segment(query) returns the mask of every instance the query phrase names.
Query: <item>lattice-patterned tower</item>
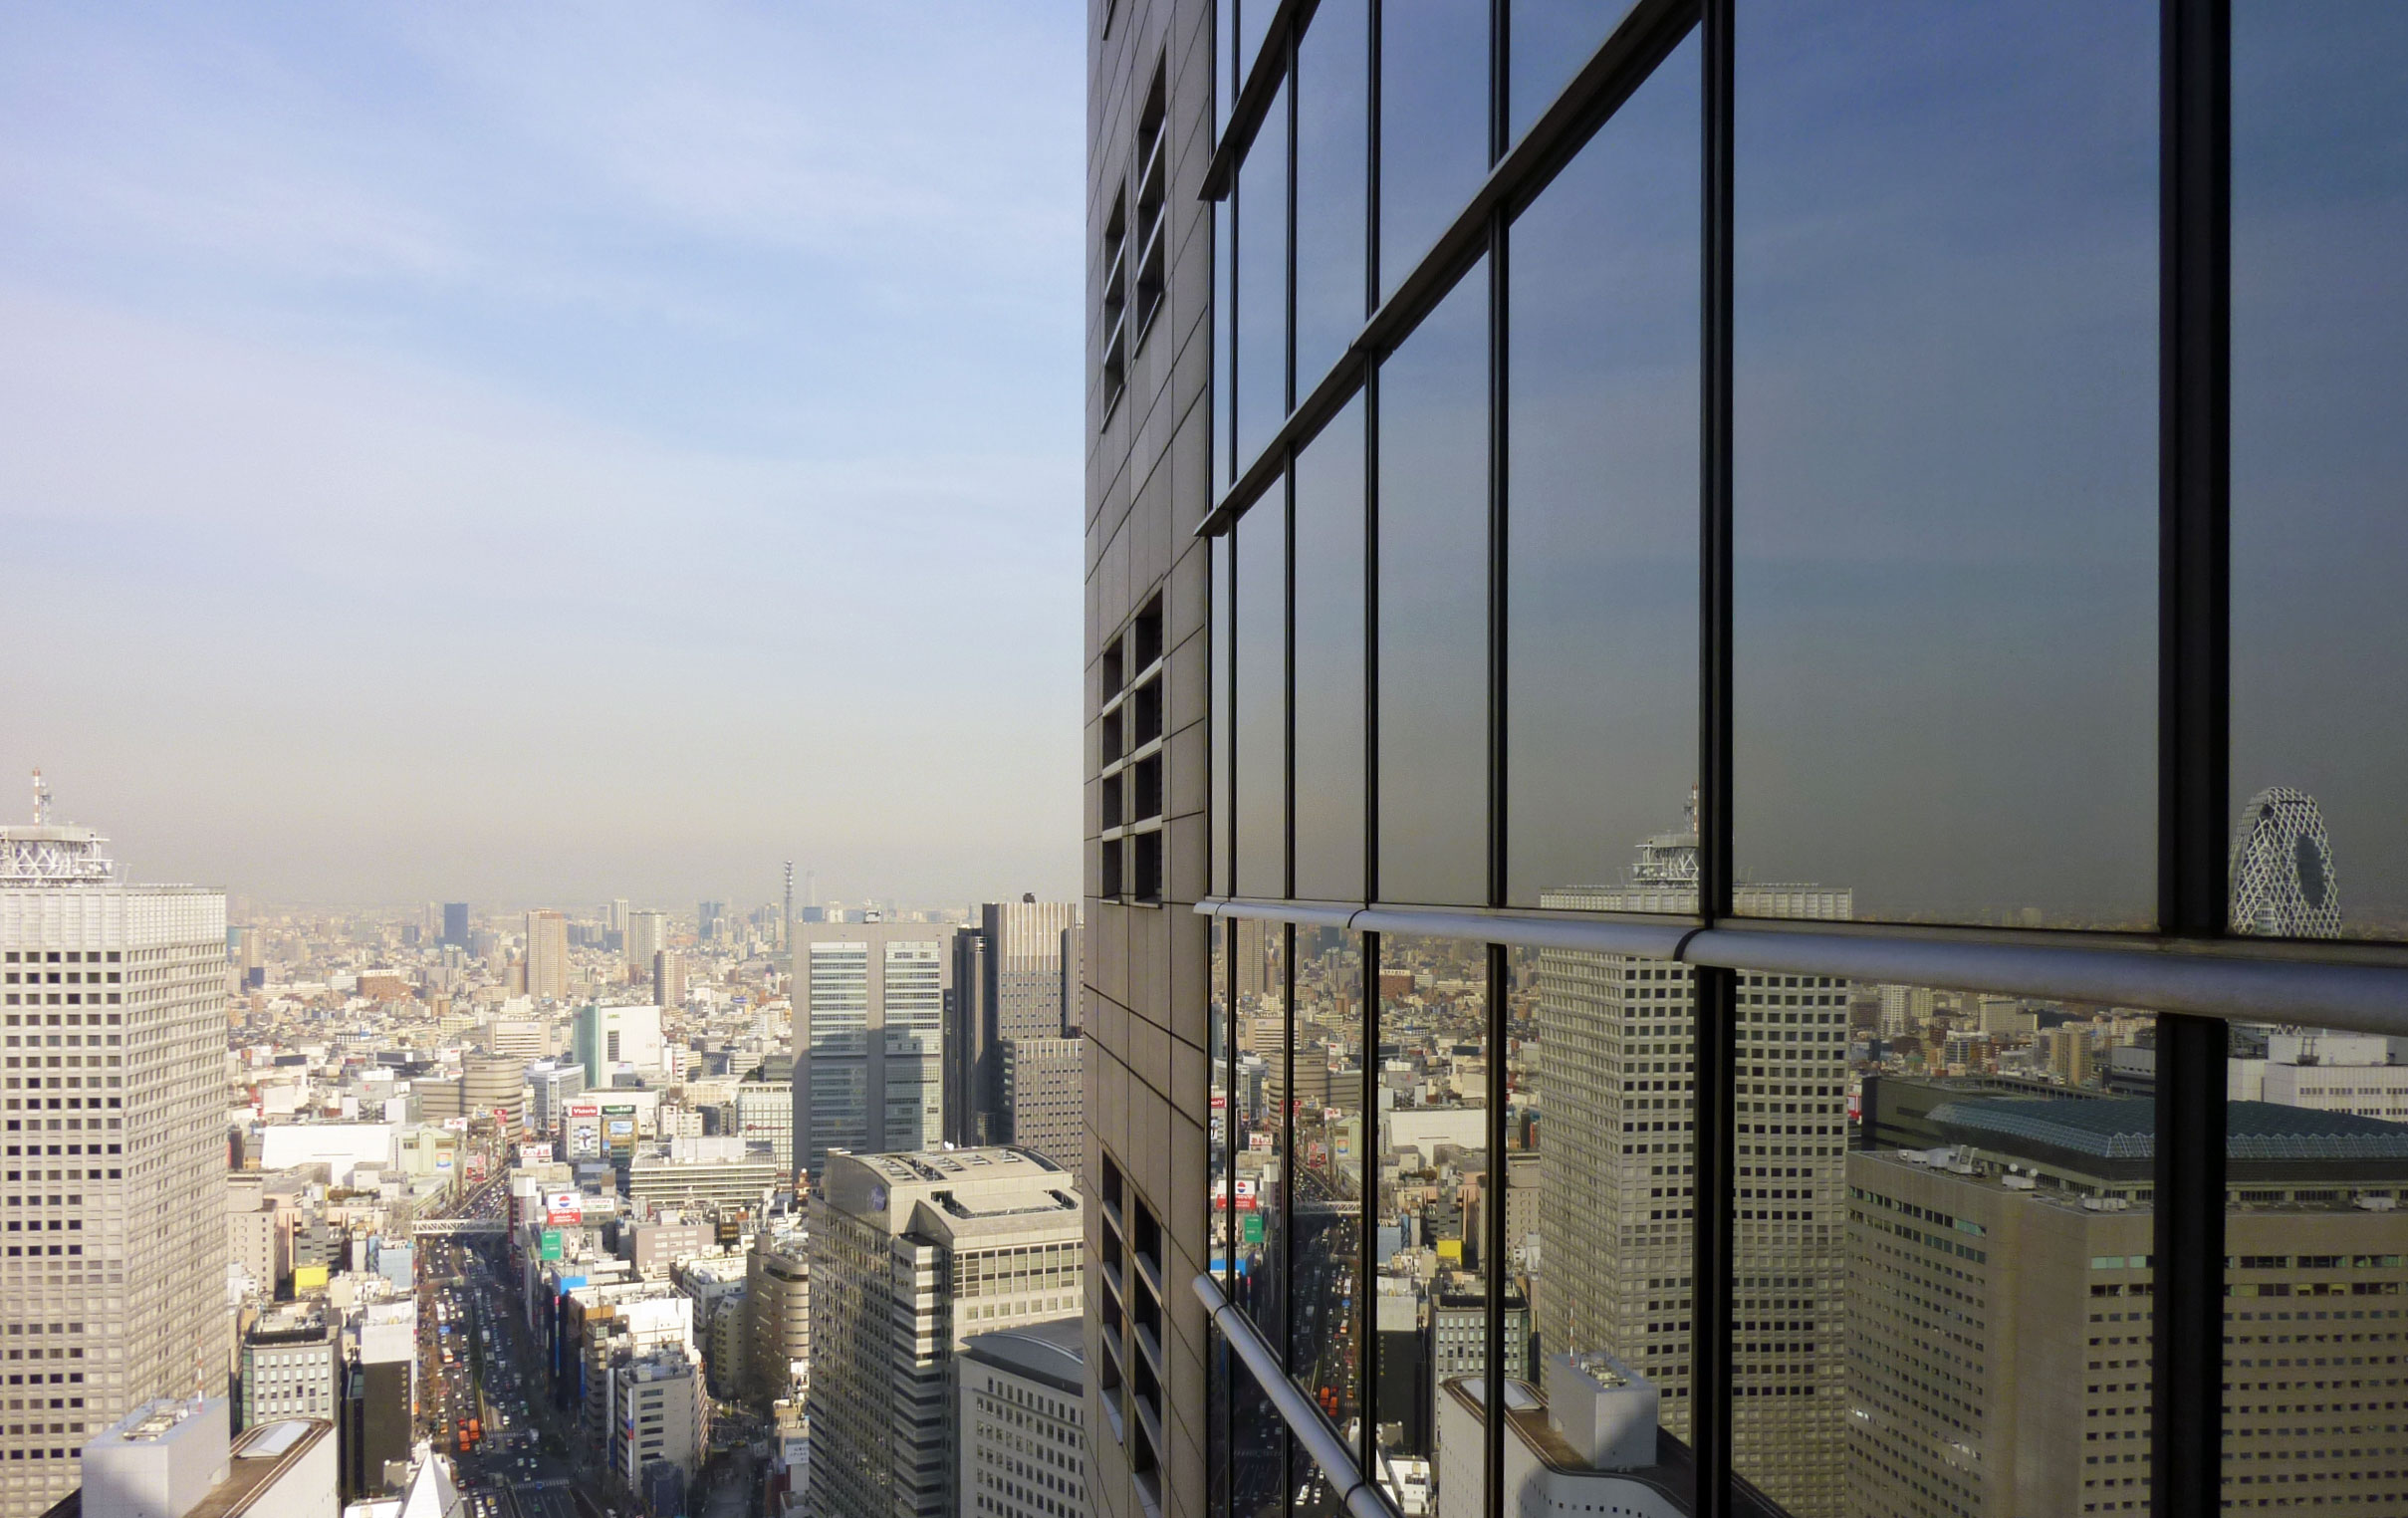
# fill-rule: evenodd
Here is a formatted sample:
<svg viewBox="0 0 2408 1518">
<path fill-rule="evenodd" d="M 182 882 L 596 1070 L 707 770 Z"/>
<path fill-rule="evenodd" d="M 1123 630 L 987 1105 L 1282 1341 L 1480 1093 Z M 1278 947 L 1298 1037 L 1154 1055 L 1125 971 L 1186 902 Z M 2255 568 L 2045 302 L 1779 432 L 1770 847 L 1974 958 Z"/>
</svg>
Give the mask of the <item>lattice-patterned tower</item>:
<svg viewBox="0 0 2408 1518">
<path fill-rule="evenodd" d="M 2257 793 L 2242 810 L 2234 836 L 2230 880 L 2232 929 L 2239 934 L 2324 938 L 2339 936 L 2342 920 L 2331 849 L 2316 801 L 2306 794 L 2290 787 L 2271 787 Z"/>
</svg>

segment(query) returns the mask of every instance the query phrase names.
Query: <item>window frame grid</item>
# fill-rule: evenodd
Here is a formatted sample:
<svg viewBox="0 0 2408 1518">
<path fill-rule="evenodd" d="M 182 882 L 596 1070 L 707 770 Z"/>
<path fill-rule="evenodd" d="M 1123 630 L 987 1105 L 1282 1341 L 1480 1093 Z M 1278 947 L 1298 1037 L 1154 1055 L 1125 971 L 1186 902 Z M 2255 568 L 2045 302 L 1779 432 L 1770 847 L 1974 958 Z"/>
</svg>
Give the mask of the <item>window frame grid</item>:
<svg viewBox="0 0 2408 1518">
<path fill-rule="evenodd" d="M 1701 1516 L 1761 1511 L 1759 1498 L 1732 1474 L 1730 1385 L 1737 976 L 1743 970 L 1828 973 L 2147 1006 L 2158 1013 L 2160 1059 L 2155 1247 L 2164 1262 L 2152 1311 L 2156 1343 L 2152 1508 L 2161 1514 L 2210 1510 L 2221 1499 L 2225 1019 L 2263 1016 L 2277 1006 L 2325 1025 L 2408 1033 L 2408 944 L 2231 938 L 2226 914 L 2229 644 L 2230 0 L 2161 0 L 2159 922 L 2156 932 L 2087 932 L 1887 924 L 1732 922 L 1732 222 L 1735 0 L 1643 0 L 1516 145 L 1502 141 L 1510 105 L 1502 72 L 1491 89 L 1494 171 L 1393 295 L 1379 303 L 1377 239 L 1368 240 L 1364 330 L 1308 391 L 1294 365 L 1294 99 L 1291 95 L 1288 417 L 1255 457 L 1242 459 L 1195 531 L 1219 535 L 1275 480 L 1292 480 L 1295 451 L 1358 391 L 1365 397 L 1365 901 L 1330 907 L 1225 897 L 1199 903 L 1219 928 L 1241 917 L 1346 925 L 1365 959 L 1365 1110 L 1375 1095 L 1376 967 L 1385 931 L 1430 932 L 1489 944 L 1488 1040 L 1501 1049 L 1507 1011 L 1499 980 L 1505 943 L 1604 945 L 1685 962 L 1696 970 L 1697 1208 L 1692 1428 Z M 1634 919 L 1504 908 L 1503 558 L 1507 533 L 1503 310 L 1512 221 L 1695 25 L 1701 31 L 1705 96 L 1701 374 L 1700 904 L 1694 917 Z M 1490 908 L 1389 907 L 1377 895 L 1378 365 L 1480 256 L 1494 257 L 1491 304 Z M 1314 0 L 1284 0 L 1207 173 L 1205 198 L 1222 194 L 1293 60 Z M 1328 1472 L 1349 1512 L 1388 1511 L 1362 1479 L 1374 1450 L 1367 1426 L 1354 1472 Z M 1501 1392 L 1502 1280 L 1490 1270 L 1490 1393 Z M 1503 1233 L 1501 1133 L 1490 1156 L 1494 1261 Z M 1492 0 L 1492 70 L 1508 70 L 1507 0 Z M 1491 1419 L 1487 1471 L 1490 1512 L 1499 1511 L 1501 1425 Z M 1365 214 L 1377 225 L 1380 139 L 1371 131 Z M 1364 1184 L 1363 1279 L 1368 1283 L 1376 1181 Z M 1366 1333 L 1363 1381 L 1376 1384 L 1376 1334 Z M 1376 60 L 1382 6 L 1372 0 L 1368 22 Z M 1503 1126 L 1503 1100 L 1492 1088 L 1491 1129 Z M 1379 76 L 1371 69 L 1368 109 L 1377 121 Z"/>
</svg>

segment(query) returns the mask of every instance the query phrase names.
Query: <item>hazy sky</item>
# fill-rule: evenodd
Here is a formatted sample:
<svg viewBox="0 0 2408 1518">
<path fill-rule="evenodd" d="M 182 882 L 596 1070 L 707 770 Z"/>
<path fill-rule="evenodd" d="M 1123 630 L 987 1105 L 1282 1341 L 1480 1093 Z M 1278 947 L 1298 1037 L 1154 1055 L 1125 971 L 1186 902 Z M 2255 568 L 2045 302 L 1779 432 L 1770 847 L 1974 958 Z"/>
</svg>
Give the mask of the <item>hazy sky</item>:
<svg viewBox="0 0 2408 1518">
<path fill-rule="evenodd" d="M 1078 887 L 1082 5 L 1046 3 L 751 5 L 12 5 L 0 13 L 0 817 L 24 812 L 23 772 L 42 764 L 66 814 L 107 829 L 138 878 L 199 880 L 272 900 L 769 899 L 785 858 L 817 872 L 822 895 L 1070 895 Z"/>
</svg>

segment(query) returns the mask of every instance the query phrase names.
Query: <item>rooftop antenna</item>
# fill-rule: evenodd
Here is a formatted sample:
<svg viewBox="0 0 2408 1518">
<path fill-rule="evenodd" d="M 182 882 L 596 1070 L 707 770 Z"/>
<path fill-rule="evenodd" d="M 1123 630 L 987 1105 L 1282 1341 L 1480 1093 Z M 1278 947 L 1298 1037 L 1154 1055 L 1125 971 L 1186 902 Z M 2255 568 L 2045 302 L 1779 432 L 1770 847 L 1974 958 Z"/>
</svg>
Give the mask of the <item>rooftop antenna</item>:
<svg viewBox="0 0 2408 1518">
<path fill-rule="evenodd" d="M 36 826 L 49 826 L 52 814 L 52 797 L 39 767 L 32 770 L 32 781 L 34 797 L 34 822 Z"/>
</svg>

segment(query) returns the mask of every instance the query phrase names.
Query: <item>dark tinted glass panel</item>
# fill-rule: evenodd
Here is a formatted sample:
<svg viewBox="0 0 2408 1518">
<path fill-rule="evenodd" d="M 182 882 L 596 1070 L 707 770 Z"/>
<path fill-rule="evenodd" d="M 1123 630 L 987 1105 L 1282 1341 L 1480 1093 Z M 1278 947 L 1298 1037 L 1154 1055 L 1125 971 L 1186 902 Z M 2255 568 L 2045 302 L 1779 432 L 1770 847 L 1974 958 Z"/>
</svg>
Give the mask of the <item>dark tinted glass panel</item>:
<svg viewBox="0 0 2408 1518">
<path fill-rule="evenodd" d="M 1799 1512 L 1862 1518 L 1926 1518 L 1935 1513 L 2145 1513 L 2150 1511 L 2152 1161 L 2102 1138 L 2153 1134 L 2154 1019 L 2143 1013 L 2035 999 L 1801 976 L 1741 976 L 1735 1147 L 1734 1371 L 1743 1419 L 1734 1458 L 1739 1472 Z M 2036 1388 L 2045 1388 L 2048 1416 L 2032 1417 Z"/>
<path fill-rule="evenodd" d="M 1368 134 L 1368 0 L 1324 0 L 1300 46 L 1297 73 L 1297 203 L 1296 381 L 1300 394 L 1317 384 L 1361 327 L 1366 315 Z"/>
<path fill-rule="evenodd" d="M 1245 79 L 1256 67 L 1272 21 L 1278 9 L 1279 0 L 1223 0 L 1235 12 L 1238 43 L 1237 68 L 1241 89 Z"/>
<path fill-rule="evenodd" d="M 1230 1518 L 1230 1480 L 1231 1450 L 1230 1408 L 1233 1356 L 1223 1335 L 1216 1329 L 1208 1328 L 1207 1369 L 1207 1512 L 1214 1518 Z"/>
<path fill-rule="evenodd" d="M 1293 1237 L 1289 1367 L 1293 1379 L 1339 1430 L 1354 1430 L 1360 1414 L 1364 1106 L 1366 1060 L 1361 939 L 1338 929 L 1299 925 L 1296 930 L 1294 1072 L 1288 1091 L 1295 1162 L 1291 1207 Z"/>
<path fill-rule="evenodd" d="M 1236 524 L 1237 585 L 1236 881 L 1240 895 L 1279 896 L 1287 894 L 1286 627 L 1287 586 L 1286 493 L 1277 483 Z"/>
<path fill-rule="evenodd" d="M 1224 131 L 1242 80 L 1239 73 L 1237 35 L 1237 0 L 1226 0 L 1214 6 L 1215 26 L 1215 141 Z"/>
<path fill-rule="evenodd" d="M 2408 758 L 2408 518 L 2400 489 L 2408 469 L 2408 10 L 2397 6 L 2244 0 L 2234 6 L 2232 458 L 2234 928 L 2255 934 L 2408 936 L 2408 812 L 2398 804 L 2398 777 Z"/>
<path fill-rule="evenodd" d="M 1615 26 L 1632 8 L 1631 0 L 1510 0 L 1510 138 L 1519 139 L 1611 34 Z"/>
<path fill-rule="evenodd" d="M 1380 40 L 1380 209 L 1379 267 L 1382 298 L 1392 291 L 1460 211 L 1489 169 L 1489 63 L 1490 17 L 1488 0 L 1413 0 L 1382 9 Z"/>
<path fill-rule="evenodd" d="M 1213 493 L 1216 497 L 1233 481 L 1234 372 L 1234 334 L 1237 309 L 1234 294 L 1235 270 L 1232 203 L 1226 202 L 1214 207 L 1214 310 L 1212 314 L 1213 344 Z"/>
<path fill-rule="evenodd" d="M 1212 689 L 1211 694 L 1213 815 L 1211 825 L 1212 886 L 1215 895 L 1228 895 L 1234 888 L 1231 841 L 1234 827 L 1234 601 L 1231 568 L 1235 558 L 1232 536 L 1224 533 L 1211 539 L 1212 607 Z"/>
<path fill-rule="evenodd" d="M 1287 1133 L 1279 1096 L 1287 1078 L 1288 927 L 1282 924 L 1240 920 L 1233 960 L 1236 1028 L 1239 1043 L 1237 1125 L 1240 1146 L 1236 1158 L 1235 1204 L 1238 1230 L 1233 1301 L 1250 1315 L 1271 1345 L 1284 1348 L 1288 1283 L 1286 1270 L 1285 1187 Z"/>
<path fill-rule="evenodd" d="M 1298 456 L 1295 473 L 1295 635 L 1296 655 L 1295 766 L 1295 891 L 1302 897 L 1352 900 L 1362 897 L 1364 881 L 1364 469 L 1363 402 L 1358 395 Z"/>
<path fill-rule="evenodd" d="M 1697 771 L 1699 136 L 1698 43 L 1678 49 L 1513 226 L 1509 312 L 1508 630 L 1509 899 L 1516 904 L 1590 905 L 1559 897 L 1566 886 L 1615 886 L 1625 882 L 1639 840 L 1675 827 Z M 1694 909 L 1694 899 L 1651 897 L 1644 909 Z"/>
<path fill-rule="evenodd" d="M 2236 1152 L 2228 1158 L 2223 1452 L 2227 1505 L 2253 1506 L 2268 1486 L 2278 1493 L 2322 1483 L 2349 1482 L 2346 1498 L 2328 1486 L 2327 1512 L 2408 1513 L 2408 1438 L 2395 1416 L 2402 1386 L 2397 1355 L 2408 1315 L 2408 1215 L 2398 1209 L 2398 1189 L 2408 1172 L 2408 1068 L 2391 1062 L 2386 1039 L 2334 1030 L 2235 1024 L 2229 1034 L 2230 1126 L 2289 1136 L 2297 1160 L 2286 1164 Z M 2092 1260 L 2099 1281 L 2145 1285 L 2151 1260 Z M 2352 1361 L 2344 1384 L 2302 1361 L 2339 1358 L 2345 1342 Z M 2379 1166 L 2357 1166 L 2339 1157 L 2358 1144 L 2395 1156 Z M 2368 1417 L 2378 1394 L 2385 1404 L 2380 1422 Z M 2359 1344 L 2380 1350 L 2355 1365 Z"/>
<path fill-rule="evenodd" d="M 1530 1304 L 1531 1345 L 1506 1370 L 1512 1377 L 1543 1385 L 1545 1355 L 1570 1354 L 1584 1377 L 1608 1384 L 1616 1373 L 1642 1380 L 1653 1392 L 1655 1426 L 1684 1439 L 1691 1422 L 1689 1360 L 1694 1217 L 1693 1023 L 1689 970 L 1671 962 L 1581 951 L 1516 949 L 1507 958 L 1506 1264 L 1517 1293 Z M 1692 1482 L 1687 1466 L 1651 1471 L 1649 1478 L 1686 1498 Z M 1643 1431 L 1623 1451 L 1642 1465 L 1660 1461 Z"/>
<path fill-rule="evenodd" d="M 1210 954 L 1209 1063 L 1210 1108 L 1208 1142 L 1209 1161 L 1207 1234 L 1211 1274 L 1227 1288 L 1232 1236 L 1232 1183 L 1230 1107 L 1231 1079 L 1235 1049 L 1231 1017 L 1232 982 L 1229 949 L 1233 928 L 1216 919 L 1212 926 Z"/>
<path fill-rule="evenodd" d="M 1287 1471 L 1289 1459 L 1287 1427 L 1245 1365 L 1233 1357 L 1229 1363 L 1233 1389 L 1231 1510 L 1235 1518 L 1286 1518 Z"/>
<path fill-rule="evenodd" d="M 1236 468 L 1249 465 L 1284 420 L 1287 410 L 1287 97 L 1285 86 L 1243 162 L 1238 178 Z"/>
<path fill-rule="evenodd" d="M 1486 1287 L 1472 1215 L 1486 1182 L 1488 970 L 1485 944 L 1387 934 L 1378 940 L 1377 1183 L 1370 1304 L 1376 1369 L 1371 1397 L 1378 1479 L 1404 1511 L 1477 1511 L 1480 1504 L 1441 1506 L 1447 1490 L 1478 1485 L 1483 1473 L 1478 1449 L 1441 1460 L 1437 1428 L 1441 1398 L 1461 1407 L 1465 1385 L 1481 1386 L 1487 1370 Z"/>
<path fill-rule="evenodd" d="M 1377 893 L 1388 900 L 1478 904 L 1487 893 L 1488 264 L 1483 259 L 1381 366 L 1378 428 L 1379 846 Z"/>
<path fill-rule="evenodd" d="M 2090 926 L 2146 925 L 2154 905 L 2158 6 L 2138 0 L 2059 0 L 1992 7 L 1749 0 L 1737 18 L 1735 410 L 1736 862 L 1741 878 L 1850 887 L 1864 916 Z"/>
</svg>

